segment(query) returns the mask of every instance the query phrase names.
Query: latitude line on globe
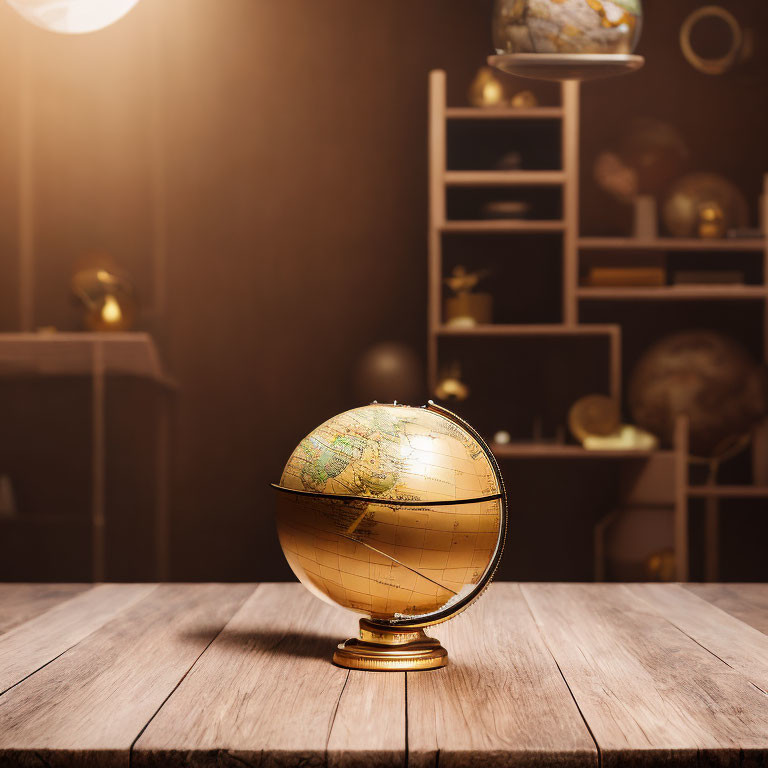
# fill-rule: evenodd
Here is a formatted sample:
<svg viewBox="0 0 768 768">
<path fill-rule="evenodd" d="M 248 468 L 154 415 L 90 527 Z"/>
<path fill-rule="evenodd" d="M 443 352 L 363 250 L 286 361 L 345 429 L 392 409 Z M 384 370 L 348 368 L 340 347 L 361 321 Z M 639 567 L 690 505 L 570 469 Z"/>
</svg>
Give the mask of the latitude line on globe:
<svg viewBox="0 0 768 768">
<path fill-rule="evenodd" d="M 346 534 L 336 531 L 335 534 L 359 544 L 385 557 L 402 566 L 426 580 L 447 591 L 454 595 L 458 595 L 458 593 L 437 581 L 423 574 L 394 557 L 364 542 Z"/>
</svg>

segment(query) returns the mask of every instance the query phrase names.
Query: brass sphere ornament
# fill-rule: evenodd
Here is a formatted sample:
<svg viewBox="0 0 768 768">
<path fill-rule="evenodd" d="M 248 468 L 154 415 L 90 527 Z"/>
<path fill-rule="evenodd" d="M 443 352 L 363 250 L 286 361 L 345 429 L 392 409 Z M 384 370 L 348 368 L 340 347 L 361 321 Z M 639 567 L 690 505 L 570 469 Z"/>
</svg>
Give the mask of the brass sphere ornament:
<svg viewBox="0 0 768 768">
<path fill-rule="evenodd" d="M 347 411 L 326 421 L 301 441 L 288 460 L 277 489 L 277 531 L 286 560 L 301 583 L 318 598 L 361 615 L 359 636 L 339 645 L 333 657 L 334 664 L 351 669 L 391 671 L 436 669 L 447 664 L 447 651 L 423 629 L 448 620 L 468 607 L 488 585 L 500 561 L 507 527 L 507 501 L 497 461 L 479 434 L 458 416 L 430 401 L 425 408 L 377 403 Z"/>
</svg>

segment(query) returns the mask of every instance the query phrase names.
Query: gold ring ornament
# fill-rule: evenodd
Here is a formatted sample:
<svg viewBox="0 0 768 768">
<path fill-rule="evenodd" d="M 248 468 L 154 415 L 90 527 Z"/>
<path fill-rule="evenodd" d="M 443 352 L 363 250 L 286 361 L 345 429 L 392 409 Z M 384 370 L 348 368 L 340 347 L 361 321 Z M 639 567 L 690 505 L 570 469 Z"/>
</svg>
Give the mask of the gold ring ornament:
<svg viewBox="0 0 768 768">
<path fill-rule="evenodd" d="M 744 34 L 741 26 L 737 19 L 728 11 L 724 8 L 716 5 L 709 5 L 697 9 L 687 17 L 681 28 L 680 35 L 680 45 L 684 56 L 691 66 L 702 73 L 710 75 L 722 75 L 731 69 L 739 60 L 744 44 Z M 704 58 L 694 50 L 691 38 L 694 27 L 700 22 L 708 18 L 720 19 L 725 22 L 731 33 L 731 46 L 729 50 L 724 56 L 716 58 Z"/>
</svg>

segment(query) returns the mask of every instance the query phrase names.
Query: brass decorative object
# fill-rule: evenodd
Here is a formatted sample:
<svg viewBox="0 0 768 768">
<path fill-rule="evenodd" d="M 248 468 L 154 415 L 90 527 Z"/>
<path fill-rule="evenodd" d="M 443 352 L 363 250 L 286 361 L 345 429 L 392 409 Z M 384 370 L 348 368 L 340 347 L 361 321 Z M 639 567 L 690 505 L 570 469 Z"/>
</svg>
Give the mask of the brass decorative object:
<svg viewBox="0 0 768 768">
<path fill-rule="evenodd" d="M 513 95 L 510 101 L 510 107 L 517 109 L 529 109 L 537 107 L 539 103 L 535 94 L 529 90 L 522 90 Z"/>
<path fill-rule="evenodd" d="M 448 401 L 464 401 L 470 396 L 470 390 L 468 386 L 462 379 L 461 367 L 459 363 L 455 361 L 442 370 L 434 394 L 439 400 Z"/>
<path fill-rule="evenodd" d="M 745 35 L 739 22 L 731 12 L 718 5 L 708 5 L 696 9 L 687 17 L 680 30 L 680 45 L 684 56 L 690 65 L 700 72 L 709 75 L 720 75 L 724 74 L 734 67 L 743 56 L 745 45 Z M 712 58 L 703 57 L 695 50 L 692 40 L 693 31 L 697 24 L 707 19 L 716 19 L 724 22 L 728 29 L 731 37 L 731 42 L 728 50 L 723 56 Z"/>
<path fill-rule="evenodd" d="M 618 403 L 613 399 L 603 395 L 596 394 L 583 397 L 576 401 L 570 409 L 568 416 L 568 425 L 571 433 L 581 444 L 588 436 L 607 436 L 616 432 L 620 425 L 620 413 Z"/>
<path fill-rule="evenodd" d="M 596 394 L 586 396 L 576 401 L 569 411 L 568 420 L 569 429 L 574 437 L 588 450 L 651 450 L 658 447 L 658 439 L 648 432 L 635 426 L 621 423 L 621 416 L 618 403 L 613 399 L 603 395 Z"/>
<path fill-rule="evenodd" d="M 135 320 L 137 307 L 132 286 L 128 278 L 117 269 L 108 258 L 99 256 L 94 260 L 94 264 L 78 270 L 72 278 L 71 287 L 73 294 L 81 303 L 85 309 L 84 324 L 88 331 L 125 331 L 131 329 Z"/>
<path fill-rule="evenodd" d="M 486 108 L 501 107 L 506 105 L 507 101 L 504 85 L 495 73 L 494 69 L 488 66 L 479 68 L 473 81 L 470 86 L 468 97 L 469 102 L 472 106 Z"/>
<path fill-rule="evenodd" d="M 480 324 L 486 324 L 492 322 L 492 297 L 489 293 L 474 292 L 480 281 L 489 274 L 488 270 L 467 271 L 464 266 L 456 266 L 449 277 L 444 278 L 445 283 L 454 295 L 445 299 L 445 305 L 446 323 L 451 326 L 470 327 Z"/>
<path fill-rule="evenodd" d="M 362 614 L 359 636 L 339 645 L 332 659 L 337 665 L 352 669 L 390 671 L 433 669 L 447 664 L 447 651 L 423 630 L 452 618 L 475 600 L 491 580 L 501 557 L 507 525 L 507 506 L 504 486 L 495 458 L 479 434 L 455 414 L 430 402 L 426 407 L 374 404 L 342 413 L 311 432 L 294 451 L 284 469 L 277 492 L 277 528 L 283 552 L 296 576 L 317 598 Z"/>
<path fill-rule="evenodd" d="M 509 74 L 536 79 L 555 80 L 573 79 L 584 80 L 623 74 L 640 69 L 644 63 L 644 58 L 633 54 L 640 32 L 642 20 L 641 0 L 496 0 L 493 24 L 493 38 L 496 55 L 488 58 L 488 63 Z"/>
<path fill-rule="evenodd" d="M 666 227 L 671 235 L 676 237 L 723 238 L 730 229 L 745 227 L 748 223 L 748 206 L 742 193 L 728 180 L 715 174 L 703 173 L 695 173 L 684 177 L 674 184 L 668 195 L 663 208 L 663 216 Z"/>
</svg>

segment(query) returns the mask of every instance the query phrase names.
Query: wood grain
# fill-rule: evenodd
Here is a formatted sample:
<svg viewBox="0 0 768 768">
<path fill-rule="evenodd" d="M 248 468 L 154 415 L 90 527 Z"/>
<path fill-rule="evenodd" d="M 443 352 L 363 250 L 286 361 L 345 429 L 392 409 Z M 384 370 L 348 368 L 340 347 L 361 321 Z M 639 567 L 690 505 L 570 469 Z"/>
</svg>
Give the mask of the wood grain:
<svg viewBox="0 0 768 768">
<path fill-rule="evenodd" d="M 712 766 L 763 765 L 768 758 L 768 698 L 745 678 L 685 635 L 627 588 L 619 585 L 557 585 L 535 584 L 521 587 L 601 752 L 602 766 Z"/>
<path fill-rule="evenodd" d="M 375 707 L 372 698 L 379 689 L 361 695 L 362 677 L 353 683 L 353 696 L 342 703 L 348 671 L 332 666 L 330 659 L 336 642 L 357 632 L 354 616 L 317 600 L 299 585 L 261 585 L 228 624 L 134 746 L 132 766 L 202 766 L 241 765 L 276 766 L 280 765 L 325 766 L 327 745 L 332 744 L 335 754 L 348 749 L 347 759 L 354 762 L 355 739 L 351 735 L 356 721 L 368 736 L 377 728 L 376 747 L 364 749 L 368 758 L 373 754 L 383 757 L 404 749 L 404 728 L 393 743 L 382 746 L 381 735 L 397 731 L 388 718 L 398 718 L 398 711 L 381 706 L 375 723 L 361 723 L 365 706 Z M 334 733 L 339 713 L 345 723 Z"/>
<path fill-rule="evenodd" d="M 685 588 L 694 594 L 762 632 L 768 635 L 768 585 L 764 584 L 686 584 Z"/>
<path fill-rule="evenodd" d="M 488 768 L 495 766 L 597 766 L 597 751 L 570 693 L 532 618 L 518 585 L 494 584 L 479 602 L 453 621 L 434 628 L 434 633 L 449 651 L 450 665 L 445 669 L 430 673 L 409 673 L 407 677 L 409 766 L 418 768 L 438 765 L 442 768 L 454 766 Z"/>
<path fill-rule="evenodd" d="M 56 606 L 0 636 L 0 694 L 81 641 L 114 617 L 122 610 L 146 596 L 155 588 L 151 585 L 99 585 Z"/>
<path fill-rule="evenodd" d="M 361 765 L 372 768 L 399 768 L 406 765 L 406 708 L 405 673 L 371 673 L 350 671 L 336 713 L 327 746 L 327 763 L 330 768 L 354 768 Z"/>
<path fill-rule="evenodd" d="M 92 587 L 90 584 L 0 584 L 0 635 L 16 626 L 23 623 L 48 610 L 54 606 Z"/>
<path fill-rule="evenodd" d="M 725 612 L 678 585 L 664 584 L 635 584 L 627 587 L 631 592 L 646 602 L 681 631 L 745 677 L 768 695 L 768 637 L 760 631 Z"/>
<path fill-rule="evenodd" d="M 0 766 L 48 765 L 67 766 L 90 764 L 101 766 L 128 766 L 131 744 L 222 627 L 253 590 L 253 585 L 165 585 L 153 588 L 143 600 L 136 602 L 52 663 L 0 697 Z M 133 590 L 130 586 L 114 586 L 118 590 Z"/>
</svg>

